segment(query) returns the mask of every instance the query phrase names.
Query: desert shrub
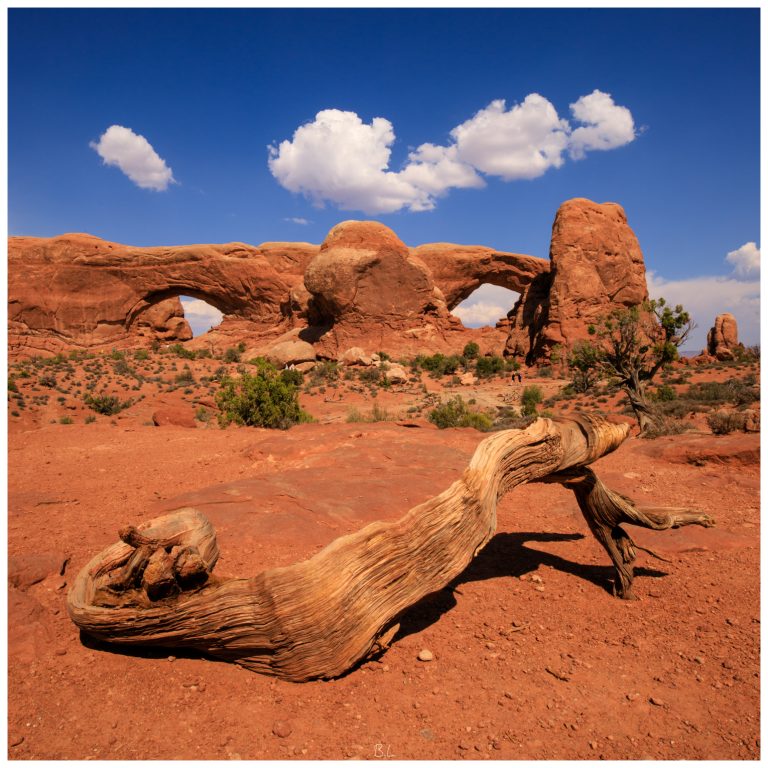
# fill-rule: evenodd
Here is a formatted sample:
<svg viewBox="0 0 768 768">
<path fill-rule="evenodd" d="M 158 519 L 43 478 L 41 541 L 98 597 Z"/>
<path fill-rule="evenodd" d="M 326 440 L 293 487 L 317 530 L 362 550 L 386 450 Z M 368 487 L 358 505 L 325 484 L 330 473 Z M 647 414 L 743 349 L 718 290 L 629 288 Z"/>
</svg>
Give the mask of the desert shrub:
<svg viewBox="0 0 768 768">
<path fill-rule="evenodd" d="M 743 412 L 739 412 L 717 411 L 717 412 L 710 414 L 706 417 L 707 423 L 714 434 L 719 435 L 728 434 L 734 431 L 744 431 L 747 418 Z"/>
<path fill-rule="evenodd" d="M 194 418 L 199 421 L 205 423 L 209 421 L 211 416 L 210 412 L 203 406 L 201 406 L 196 410 Z"/>
<path fill-rule="evenodd" d="M 521 399 L 522 409 L 523 416 L 534 416 L 537 412 L 536 406 L 541 403 L 543 398 L 541 389 L 535 385 L 529 385 L 524 388 Z"/>
<path fill-rule="evenodd" d="M 348 411 L 346 422 L 350 423 L 370 423 L 386 421 L 393 421 L 396 417 L 377 403 L 374 403 L 372 410 L 367 414 L 363 414 L 357 408 L 353 407 Z"/>
<path fill-rule="evenodd" d="M 469 360 L 477 359 L 479 355 L 479 345 L 475 342 L 468 342 L 465 346 L 462 353 L 463 357 Z"/>
<path fill-rule="evenodd" d="M 18 389 L 15 380 L 12 376 L 8 376 L 8 391 L 11 392 L 18 392 Z"/>
<path fill-rule="evenodd" d="M 135 376 L 135 371 L 127 362 L 124 358 L 117 360 L 114 366 L 114 371 L 116 375 L 129 376 Z"/>
<path fill-rule="evenodd" d="M 109 416 L 114 415 L 134 404 L 132 400 L 121 401 L 118 397 L 106 395 L 94 396 L 87 394 L 84 399 L 85 405 L 100 414 Z"/>
<path fill-rule="evenodd" d="M 431 356 L 419 355 L 415 357 L 411 364 L 412 369 L 416 370 L 421 369 L 426 371 L 434 378 L 439 378 L 446 375 L 453 375 L 459 368 L 462 364 L 462 358 L 455 355 L 448 356 L 438 353 Z"/>
<path fill-rule="evenodd" d="M 59 419 L 59 424 L 69 425 L 73 423 L 73 419 L 70 416 L 66 415 Z"/>
<path fill-rule="evenodd" d="M 299 387 L 303 384 L 304 378 L 303 374 L 301 371 L 294 369 L 285 369 L 280 372 L 281 379 L 286 383 Z"/>
<path fill-rule="evenodd" d="M 194 375 L 190 369 L 186 364 L 184 368 L 180 373 L 176 375 L 175 380 L 176 383 L 183 386 L 186 385 L 190 385 L 195 383 Z"/>
<path fill-rule="evenodd" d="M 428 419 L 440 429 L 455 427 L 473 427 L 484 432 L 492 427 L 492 421 L 487 414 L 470 409 L 466 402 L 458 395 L 441 404 L 429 412 Z"/>
<path fill-rule="evenodd" d="M 551 366 L 543 366 L 538 369 L 538 374 L 540 377 L 549 378 L 553 377 L 553 371 Z"/>
<path fill-rule="evenodd" d="M 755 381 L 754 377 L 742 380 L 731 378 L 724 382 L 703 382 L 690 385 L 685 396 L 690 399 L 708 403 L 708 404 L 729 403 L 736 405 L 746 405 L 759 400 L 759 390 L 751 382 Z"/>
<path fill-rule="evenodd" d="M 504 371 L 507 366 L 503 358 L 495 355 L 487 355 L 482 357 L 477 357 L 475 368 L 475 373 L 478 378 L 489 378 Z"/>
<path fill-rule="evenodd" d="M 360 371 L 359 376 L 359 381 L 367 383 L 378 383 L 383 379 L 381 368 L 374 366 L 369 366 Z"/>
<path fill-rule="evenodd" d="M 377 354 L 379 355 L 379 359 L 383 362 L 389 361 L 391 360 L 391 356 L 385 352 L 380 350 Z"/>
<path fill-rule="evenodd" d="M 85 417 L 84 423 L 85 421 L 85 424 L 90 424 L 95 422 L 96 420 L 96 416 L 92 414 L 90 414 Z"/>
<path fill-rule="evenodd" d="M 55 376 L 51 373 L 47 373 L 42 375 L 39 379 L 39 383 L 43 386 L 50 388 L 54 388 L 57 384 L 57 380 Z"/>
<path fill-rule="evenodd" d="M 117 349 L 112 349 L 110 355 L 111 359 L 118 361 L 119 360 L 124 360 L 125 356 L 125 352 Z"/>
<path fill-rule="evenodd" d="M 335 361 L 325 361 L 313 367 L 310 373 L 309 386 L 316 386 L 325 383 L 333 382 L 339 380 L 339 364 Z"/>
<path fill-rule="evenodd" d="M 133 356 L 135 360 L 145 361 L 149 359 L 150 355 L 148 349 L 138 349 L 134 351 Z"/>
<path fill-rule="evenodd" d="M 665 384 L 658 387 L 652 397 L 655 400 L 659 402 L 669 402 L 677 399 L 677 394 L 675 388 Z"/>
<path fill-rule="evenodd" d="M 531 416 L 521 415 L 516 408 L 505 406 L 499 408 L 496 416 L 493 421 L 492 428 L 493 431 L 512 429 L 524 429 L 536 420 L 536 416 Z"/>
<path fill-rule="evenodd" d="M 220 426 L 224 427 L 232 423 L 240 425 L 280 429 L 286 429 L 298 423 L 311 420 L 309 415 L 300 408 L 298 401 L 298 392 L 296 386 L 283 380 L 276 369 L 264 366 L 254 374 L 243 371 L 238 379 L 226 377 L 215 397 L 217 405 L 222 410 L 218 417 Z"/>
<path fill-rule="evenodd" d="M 223 361 L 226 363 L 235 363 L 241 361 L 241 355 L 240 351 L 236 348 L 230 347 L 225 350 L 223 357 Z"/>
</svg>

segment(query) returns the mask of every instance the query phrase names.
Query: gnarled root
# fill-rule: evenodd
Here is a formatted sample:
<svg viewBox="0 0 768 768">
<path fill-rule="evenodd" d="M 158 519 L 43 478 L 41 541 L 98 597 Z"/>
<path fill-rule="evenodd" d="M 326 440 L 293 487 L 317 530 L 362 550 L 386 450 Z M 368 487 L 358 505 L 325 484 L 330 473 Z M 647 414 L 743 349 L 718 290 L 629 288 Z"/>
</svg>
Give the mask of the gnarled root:
<svg viewBox="0 0 768 768">
<path fill-rule="evenodd" d="M 690 525 L 712 526 L 716 523 L 711 516 L 679 508 L 647 507 L 637 507 L 631 499 L 607 488 L 590 468 L 576 467 L 549 476 L 543 481 L 560 483 L 574 492 L 579 506 L 593 534 L 607 552 L 613 563 L 616 571 L 616 579 L 614 583 L 614 594 L 623 599 L 631 600 L 636 599 L 632 591 L 636 550 L 640 549 L 661 560 L 665 559 L 654 552 L 636 544 L 620 523 L 628 523 L 655 530 L 665 530 Z"/>
</svg>

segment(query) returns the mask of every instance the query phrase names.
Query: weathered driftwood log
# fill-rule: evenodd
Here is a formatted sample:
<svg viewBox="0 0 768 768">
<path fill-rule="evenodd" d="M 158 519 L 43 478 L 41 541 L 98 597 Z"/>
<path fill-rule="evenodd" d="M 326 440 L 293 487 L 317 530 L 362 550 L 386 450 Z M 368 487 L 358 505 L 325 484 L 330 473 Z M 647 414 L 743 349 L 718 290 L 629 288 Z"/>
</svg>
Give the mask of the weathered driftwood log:
<svg viewBox="0 0 768 768">
<path fill-rule="evenodd" d="M 446 586 L 459 575 L 495 532 L 497 499 L 516 485 L 534 481 L 559 482 L 573 489 L 591 530 L 606 549 L 617 569 L 617 594 L 631 598 L 633 542 L 619 524 L 625 522 L 655 528 L 714 524 L 710 517 L 674 510 L 637 511 L 630 500 L 606 489 L 586 465 L 621 445 L 629 428 L 586 415 L 577 419 L 539 420 L 526 429 L 499 432 L 481 441 L 462 477 L 441 494 L 413 508 L 396 522 L 374 522 L 353 534 L 343 536 L 306 561 L 265 571 L 254 577 L 218 581 L 210 575 L 218 556 L 214 530 L 203 514 L 188 508 L 120 532 L 121 541 L 95 557 L 79 574 L 67 598 L 70 617 L 85 633 L 113 643 L 195 648 L 238 663 L 250 669 L 296 681 L 339 676 L 360 661 L 386 648 L 398 629 L 398 616 L 424 596 Z"/>
</svg>

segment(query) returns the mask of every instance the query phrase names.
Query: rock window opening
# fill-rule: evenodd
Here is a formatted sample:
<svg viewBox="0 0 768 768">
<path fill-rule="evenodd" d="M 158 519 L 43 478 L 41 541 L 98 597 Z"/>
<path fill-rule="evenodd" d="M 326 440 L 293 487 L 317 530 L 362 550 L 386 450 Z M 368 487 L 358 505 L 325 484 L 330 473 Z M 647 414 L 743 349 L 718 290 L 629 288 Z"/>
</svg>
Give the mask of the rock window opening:
<svg viewBox="0 0 768 768">
<path fill-rule="evenodd" d="M 211 305 L 200 299 L 182 295 L 179 297 L 183 308 L 185 318 L 189 324 L 194 338 L 200 336 L 218 325 L 222 320 L 223 316 L 222 312 Z"/>
<path fill-rule="evenodd" d="M 488 326 L 494 327 L 498 321 L 504 319 L 521 295 L 511 290 L 491 284 L 483 284 L 452 310 L 452 313 L 460 319 L 465 327 L 476 328 Z"/>
</svg>

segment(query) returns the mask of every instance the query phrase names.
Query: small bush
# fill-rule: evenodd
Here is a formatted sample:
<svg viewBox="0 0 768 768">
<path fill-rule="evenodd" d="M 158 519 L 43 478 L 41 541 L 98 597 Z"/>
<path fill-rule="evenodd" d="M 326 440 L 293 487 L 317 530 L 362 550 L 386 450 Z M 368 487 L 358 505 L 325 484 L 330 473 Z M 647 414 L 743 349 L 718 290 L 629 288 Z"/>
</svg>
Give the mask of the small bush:
<svg viewBox="0 0 768 768">
<path fill-rule="evenodd" d="M 297 386 L 283 380 L 274 367 L 263 366 L 253 375 L 244 370 L 238 379 L 225 378 L 216 397 L 216 402 L 221 410 L 218 418 L 220 426 L 224 427 L 231 423 L 241 425 L 280 429 L 286 429 L 298 423 L 311 420 L 308 414 L 299 407 Z"/>
<path fill-rule="evenodd" d="M 227 348 L 223 356 L 223 361 L 226 363 L 237 363 L 241 361 L 241 354 L 239 350 L 235 348 L 231 347 Z"/>
<path fill-rule="evenodd" d="M 467 359 L 473 360 L 478 358 L 479 354 L 479 345 L 475 342 L 468 342 L 463 349 L 462 356 Z"/>
<path fill-rule="evenodd" d="M 710 414 L 706 417 L 707 423 L 714 434 L 719 435 L 728 434 L 735 431 L 743 431 L 745 427 L 747 418 L 744 413 L 736 412 L 720 411 Z"/>
<path fill-rule="evenodd" d="M 59 419 L 59 424 L 69 425 L 73 423 L 73 419 L 69 416 L 65 415 Z"/>
<path fill-rule="evenodd" d="M 333 382 L 339 380 L 339 367 L 337 362 L 333 361 L 325 361 L 317 365 L 311 369 L 309 385 L 316 386 L 325 383 Z"/>
<path fill-rule="evenodd" d="M 372 410 L 367 414 L 363 414 L 357 408 L 353 407 L 348 411 L 346 422 L 350 423 L 372 423 L 386 421 L 393 421 L 396 417 L 384 408 L 378 405 L 378 403 L 374 403 Z"/>
<path fill-rule="evenodd" d="M 666 384 L 658 387 L 656 391 L 653 395 L 653 399 L 659 402 L 670 402 L 677 399 L 677 394 L 675 388 Z"/>
<path fill-rule="evenodd" d="M 118 397 L 105 395 L 95 396 L 88 394 L 84 399 L 85 404 L 97 413 L 104 415 L 112 416 L 129 407 L 133 404 L 133 400 L 120 401 Z"/>
<path fill-rule="evenodd" d="M 455 427 L 472 427 L 482 431 L 490 429 L 492 425 L 492 421 L 489 416 L 481 412 L 471 410 L 458 394 L 457 396 L 438 406 L 429 413 L 428 419 L 440 429 Z"/>
<path fill-rule="evenodd" d="M 133 356 L 135 360 L 144 361 L 148 360 L 150 356 L 149 350 L 145 349 L 138 349 L 134 351 Z"/>
<path fill-rule="evenodd" d="M 487 355 L 476 359 L 475 373 L 478 378 L 489 378 L 505 371 L 506 367 L 506 363 L 503 358 L 495 355 Z"/>
<path fill-rule="evenodd" d="M 303 384 L 304 378 L 302 372 L 295 369 L 285 369 L 280 372 L 281 379 L 286 383 L 294 386 L 299 387 Z"/>
<path fill-rule="evenodd" d="M 184 359 L 193 360 L 197 358 L 197 352 L 186 348 L 179 342 L 173 344 L 168 348 L 168 352 Z"/>
<path fill-rule="evenodd" d="M 522 409 L 523 416 L 535 416 L 537 412 L 536 406 L 541 403 L 543 398 L 541 389 L 535 385 L 531 385 L 524 388 L 521 399 Z"/>
<path fill-rule="evenodd" d="M 95 422 L 96 420 L 96 416 L 92 414 L 90 414 L 85 417 L 85 424 L 90 424 Z"/>
<path fill-rule="evenodd" d="M 210 412 L 203 406 L 201 406 L 196 410 L 194 418 L 199 421 L 205 423 L 209 421 L 211 417 Z"/>
<path fill-rule="evenodd" d="M 194 384 L 195 380 L 193 375 L 189 367 L 186 364 L 181 373 L 177 374 L 175 378 L 175 382 L 180 385 L 185 386 Z"/>
<path fill-rule="evenodd" d="M 43 386 L 50 388 L 55 388 L 57 385 L 57 379 L 52 373 L 48 373 L 41 376 L 38 382 Z"/>
</svg>

